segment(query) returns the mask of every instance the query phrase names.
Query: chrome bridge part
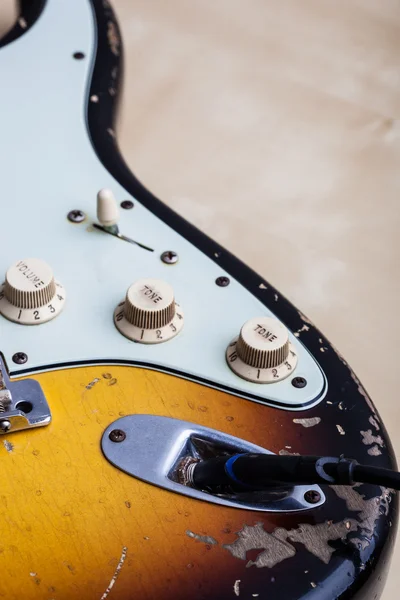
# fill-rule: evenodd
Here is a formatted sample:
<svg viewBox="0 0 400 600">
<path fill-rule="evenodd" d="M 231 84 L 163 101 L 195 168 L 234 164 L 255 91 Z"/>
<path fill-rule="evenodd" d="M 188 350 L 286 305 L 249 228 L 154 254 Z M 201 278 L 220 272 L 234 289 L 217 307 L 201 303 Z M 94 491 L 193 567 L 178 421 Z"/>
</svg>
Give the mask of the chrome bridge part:
<svg viewBox="0 0 400 600">
<path fill-rule="evenodd" d="M 49 424 L 51 420 L 51 414 L 47 401 L 40 385 L 37 381 L 30 379 L 12 382 L 9 378 L 7 368 L 3 358 L 0 354 L 0 434 L 3 434 L 35 427 L 44 426 Z"/>
<path fill-rule="evenodd" d="M 238 493 L 210 493 L 190 487 L 190 479 L 186 470 L 195 461 L 222 455 L 227 456 L 242 452 L 272 453 L 266 449 L 222 432 L 188 422 L 166 417 L 136 414 L 123 417 L 113 422 L 104 432 L 101 443 L 104 455 L 114 466 L 130 475 L 153 485 L 200 500 L 230 507 L 266 512 L 295 512 L 317 507 L 325 502 L 325 496 L 318 485 L 303 485 L 281 488 L 273 488 L 269 491 Z M 117 443 L 113 440 L 112 431 L 124 432 L 125 437 Z M 315 492 L 312 499 L 319 498 L 317 502 L 309 502 L 310 491 Z"/>
</svg>

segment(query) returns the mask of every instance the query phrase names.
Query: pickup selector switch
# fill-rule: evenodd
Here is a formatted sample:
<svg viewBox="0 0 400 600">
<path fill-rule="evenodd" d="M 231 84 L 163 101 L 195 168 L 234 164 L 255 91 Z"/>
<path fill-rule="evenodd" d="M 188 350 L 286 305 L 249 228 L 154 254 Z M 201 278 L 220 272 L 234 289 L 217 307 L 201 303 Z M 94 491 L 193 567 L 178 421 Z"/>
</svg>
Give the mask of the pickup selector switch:
<svg viewBox="0 0 400 600">
<path fill-rule="evenodd" d="M 117 328 L 123 335 L 134 341 L 147 344 L 154 344 L 166 341 L 177 335 L 183 326 L 183 313 L 179 305 L 175 302 L 173 288 L 167 283 L 161 279 L 139 279 L 129 287 L 125 300 L 118 305 L 114 312 L 114 321 Z"/>
<path fill-rule="evenodd" d="M 62 311 L 65 301 L 65 291 L 62 285 L 55 281 L 51 267 L 41 260 L 33 258 L 18 261 L 7 270 L 5 280 L 0 288 L 0 313 L 9 320 L 26 325 L 37 325 L 48 321 L 56 317 Z"/>
<path fill-rule="evenodd" d="M 228 364 L 233 371 L 242 378 L 255 383 L 271 383 L 280 381 L 290 375 L 294 370 L 297 364 L 297 352 L 289 340 L 288 331 L 284 325 L 274 318 L 266 317 L 259 317 L 248 320 L 242 327 L 239 335 L 229 345 L 226 352 L 226 357 Z"/>
</svg>

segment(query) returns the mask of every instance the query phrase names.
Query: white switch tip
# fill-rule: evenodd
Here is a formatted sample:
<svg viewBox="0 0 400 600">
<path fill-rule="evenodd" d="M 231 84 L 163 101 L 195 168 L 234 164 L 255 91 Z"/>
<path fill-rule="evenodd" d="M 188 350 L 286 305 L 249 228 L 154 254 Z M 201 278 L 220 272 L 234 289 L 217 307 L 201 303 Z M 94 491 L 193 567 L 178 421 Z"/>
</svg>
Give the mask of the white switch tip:
<svg viewBox="0 0 400 600">
<path fill-rule="evenodd" d="M 119 218 L 119 212 L 117 202 L 113 193 L 110 189 L 106 189 L 104 188 L 99 191 L 97 195 L 97 216 L 100 223 L 104 226 L 108 227 L 114 225 L 118 222 Z"/>
</svg>

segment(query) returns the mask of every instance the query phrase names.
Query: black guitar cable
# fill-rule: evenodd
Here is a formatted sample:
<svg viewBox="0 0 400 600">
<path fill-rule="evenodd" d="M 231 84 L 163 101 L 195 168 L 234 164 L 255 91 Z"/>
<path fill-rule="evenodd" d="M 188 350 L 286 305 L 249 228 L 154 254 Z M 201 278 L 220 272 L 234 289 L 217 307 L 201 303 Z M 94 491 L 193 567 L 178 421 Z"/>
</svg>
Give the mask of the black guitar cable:
<svg viewBox="0 0 400 600">
<path fill-rule="evenodd" d="M 226 486 L 238 491 L 259 491 L 281 486 L 323 484 L 346 485 L 352 485 L 356 483 L 369 483 L 400 490 L 400 473 L 392 470 L 359 464 L 356 460 L 344 458 L 308 456 L 245 453 L 235 455 L 212 458 L 192 464 L 188 476 L 187 483 L 198 489 L 206 489 L 211 490 Z"/>
</svg>

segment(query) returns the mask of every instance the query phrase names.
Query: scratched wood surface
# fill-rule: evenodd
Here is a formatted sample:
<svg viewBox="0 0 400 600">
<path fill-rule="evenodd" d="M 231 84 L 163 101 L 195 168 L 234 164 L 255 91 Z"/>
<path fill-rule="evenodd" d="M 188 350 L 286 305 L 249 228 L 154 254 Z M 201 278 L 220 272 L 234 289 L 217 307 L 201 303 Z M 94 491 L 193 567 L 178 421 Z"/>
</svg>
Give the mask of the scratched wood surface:
<svg viewBox="0 0 400 600">
<path fill-rule="evenodd" d="M 256 592 L 265 598 L 271 582 L 271 566 L 283 597 L 292 597 L 292 585 L 301 596 L 336 573 L 343 561 L 359 560 L 359 547 L 347 537 L 360 530 L 367 548 L 374 552 L 374 528 L 383 514 L 389 515 L 388 494 L 366 500 L 355 490 L 333 491 L 326 487 L 327 502 L 317 510 L 288 514 L 263 513 L 233 509 L 191 499 L 139 481 L 111 465 L 102 454 L 100 444 L 104 430 L 115 420 L 127 414 L 151 414 L 182 419 L 219 430 L 265 447 L 278 454 L 279 450 L 311 454 L 346 453 L 353 447 L 358 459 L 367 456 L 367 447 L 355 436 L 342 436 L 332 422 L 332 407 L 325 402 L 314 409 L 295 414 L 260 405 L 174 376 L 140 368 L 115 366 L 93 366 L 45 373 L 33 376 L 39 382 L 51 407 L 52 421 L 49 426 L 2 436 L 0 447 L 2 481 L 0 491 L 0 597 L 12 600 L 58 600 L 105 599 L 113 588 L 113 597 L 123 600 L 131 598 L 185 600 L 193 597 L 218 599 L 232 596 L 233 583 L 239 579 L 246 598 Z M 372 414 L 360 394 L 358 411 L 341 411 L 342 422 L 348 432 L 357 430 L 360 415 Z M 258 568 L 249 569 L 249 559 L 261 561 Z M 289 567 L 295 578 L 291 581 L 284 576 Z M 248 554 L 238 547 L 248 542 Z M 289 535 L 297 545 L 286 542 Z"/>
<path fill-rule="evenodd" d="M 189 499 L 140 482 L 116 469 L 101 455 L 100 442 L 105 427 L 124 414 L 144 413 L 178 417 L 265 444 L 267 431 L 269 448 L 278 451 L 282 442 L 282 425 L 286 422 L 285 432 L 290 439 L 290 428 L 295 429 L 288 413 L 273 410 L 275 425 L 268 418 L 269 409 L 172 376 L 142 369 L 112 366 L 80 368 L 42 374 L 35 377 L 41 384 L 51 407 L 53 419 L 50 426 L 6 436 L 0 444 L 0 459 L 2 467 L 0 543 L 0 596 L 9 599 L 69 600 L 87 598 L 104 598 L 113 576 L 118 578 L 118 598 L 189 598 L 196 588 L 195 582 L 208 581 L 210 565 L 220 565 L 219 584 L 226 590 L 232 587 L 231 569 L 238 561 L 219 545 L 200 543 L 187 535 L 187 531 L 209 536 L 222 543 L 231 543 L 245 521 L 250 526 L 260 520 L 260 515 L 221 507 Z M 285 521 L 268 517 L 265 527 L 270 528 Z"/>
</svg>

